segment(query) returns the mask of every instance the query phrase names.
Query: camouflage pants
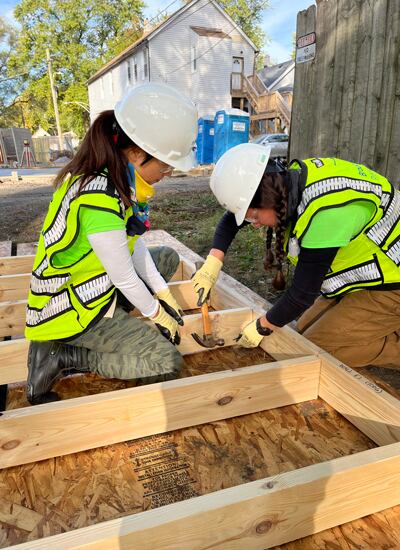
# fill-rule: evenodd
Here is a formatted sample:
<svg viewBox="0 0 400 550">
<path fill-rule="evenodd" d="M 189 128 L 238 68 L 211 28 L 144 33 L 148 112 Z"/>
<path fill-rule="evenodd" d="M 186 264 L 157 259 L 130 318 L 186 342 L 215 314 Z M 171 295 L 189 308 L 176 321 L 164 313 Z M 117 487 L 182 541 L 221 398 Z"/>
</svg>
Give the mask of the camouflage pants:
<svg viewBox="0 0 400 550">
<path fill-rule="evenodd" d="M 176 377 L 182 366 L 182 357 L 174 345 L 164 338 L 154 325 L 147 325 L 141 320 L 131 316 L 117 303 L 113 318 L 104 317 L 90 329 L 67 344 L 88 348 L 88 364 L 89 370 L 107 378 L 130 379 L 146 378 L 145 383 L 160 381 Z M 157 268 L 167 282 L 176 271 L 179 263 L 179 256 L 174 250 L 168 247 L 148 247 Z"/>
</svg>

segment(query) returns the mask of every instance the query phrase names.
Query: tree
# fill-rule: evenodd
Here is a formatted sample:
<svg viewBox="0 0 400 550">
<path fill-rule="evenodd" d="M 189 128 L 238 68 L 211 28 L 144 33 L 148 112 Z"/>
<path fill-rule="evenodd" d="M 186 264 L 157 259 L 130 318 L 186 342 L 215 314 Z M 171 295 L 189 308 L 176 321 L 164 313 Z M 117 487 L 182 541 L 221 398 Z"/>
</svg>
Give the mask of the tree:
<svg viewBox="0 0 400 550">
<path fill-rule="evenodd" d="M 260 25 L 263 17 L 264 10 L 268 8 L 269 1 L 264 0 L 218 0 L 219 3 L 230 16 L 254 43 L 260 51 L 263 49 L 266 36 Z"/>
<path fill-rule="evenodd" d="M 21 104 L 18 104 L 17 98 L 21 88 L 22 77 L 16 77 L 13 73 L 9 71 L 8 66 L 12 52 L 16 45 L 18 38 L 17 29 L 10 24 L 4 17 L 0 17 L 0 109 L 0 125 L 4 125 L 4 122 L 9 119 L 12 125 L 20 125 L 21 117 Z"/>
<path fill-rule="evenodd" d="M 45 49 L 50 49 L 59 102 L 60 118 L 64 130 L 72 129 L 79 135 L 83 134 L 88 123 L 88 114 L 80 105 L 88 103 L 87 90 L 87 81 L 101 66 L 131 43 L 141 36 L 144 3 L 140 0 L 22 0 L 15 9 L 14 16 L 22 28 L 15 49 L 8 62 L 8 68 L 16 73 L 26 71 L 24 97 L 34 99 L 39 103 L 39 108 L 30 114 L 30 123 L 36 126 L 40 123 L 45 128 L 54 130 L 54 118 L 47 69 Z"/>
</svg>

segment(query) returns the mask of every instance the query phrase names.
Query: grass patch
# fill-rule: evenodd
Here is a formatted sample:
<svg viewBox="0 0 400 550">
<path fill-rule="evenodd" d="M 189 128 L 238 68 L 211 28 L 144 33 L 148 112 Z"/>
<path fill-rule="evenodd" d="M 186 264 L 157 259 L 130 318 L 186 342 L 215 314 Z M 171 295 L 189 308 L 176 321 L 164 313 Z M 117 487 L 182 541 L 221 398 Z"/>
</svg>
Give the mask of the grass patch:
<svg viewBox="0 0 400 550">
<path fill-rule="evenodd" d="M 164 229 L 191 249 L 202 256 L 206 256 L 211 247 L 215 228 L 224 212 L 210 191 L 206 190 L 201 190 L 197 192 L 180 192 L 179 194 L 159 196 L 151 206 L 151 215 L 152 229 Z M 224 265 L 224 271 L 269 301 L 274 302 L 282 293 L 273 289 L 272 282 L 276 270 L 266 273 L 263 267 L 263 261 L 265 245 L 265 234 L 263 229 L 256 230 L 250 226 L 241 230 L 237 235 L 228 252 Z"/>
</svg>

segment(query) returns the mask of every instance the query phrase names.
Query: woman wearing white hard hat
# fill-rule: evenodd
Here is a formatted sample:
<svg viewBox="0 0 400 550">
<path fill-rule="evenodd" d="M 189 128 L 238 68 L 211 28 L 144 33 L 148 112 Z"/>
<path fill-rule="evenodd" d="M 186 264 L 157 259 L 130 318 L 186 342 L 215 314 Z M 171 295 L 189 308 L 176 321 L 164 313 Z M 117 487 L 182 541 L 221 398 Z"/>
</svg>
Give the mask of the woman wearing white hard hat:
<svg viewBox="0 0 400 550">
<path fill-rule="evenodd" d="M 93 123 L 76 155 L 56 176 L 54 196 L 45 219 L 34 264 L 28 301 L 25 336 L 30 340 L 27 395 L 29 401 L 34 404 L 58 399 L 57 393 L 51 391 L 53 383 L 67 373 L 90 371 L 105 377 L 125 379 L 140 379 L 146 383 L 176 377 L 182 365 L 182 358 L 175 346 L 180 343 L 179 325 L 183 325 L 182 310 L 168 289 L 167 280 L 174 274 L 179 262 L 178 254 L 166 246 L 148 250 L 141 236 L 149 227 L 149 200 L 154 194 L 153 185 L 176 168 L 186 171 L 195 166 L 194 145 L 197 133 L 197 112 L 193 103 L 168 85 L 149 83 L 130 90 L 112 110 L 102 112 Z M 135 307 L 160 330 L 127 313 Z"/>
<path fill-rule="evenodd" d="M 256 228 L 268 226 L 264 264 L 267 269 L 273 265 L 272 238 L 275 230 L 275 252 L 278 271 L 273 284 L 278 290 L 285 287 L 282 265 L 285 252 L 296 267 L 291 286 L 267 313 L 244 327 L 238 343 L 246 347 L 256 347 L 263 337 L 299 317 L 298 328 L 308 338 L 354 368 L 372 364 L 400 369 L 400 194 L 387 179 L 363 165 L 333 158 L 316 158 L 292 161 L 288 169 L 270 158 L 270 149 L 256 144 L 242 144 L 227 151 L 218 161 L 211 177 L 210 186 L 217 199 L 228 211 L 221 220 L 215 232 L 213 246 L 205 263 L 193 278 L 194 287 L 199 296 L 199 306 L 205 301 L 217 279 L 229 246 L 240 228 L 250 224 Z"/>
</svg>

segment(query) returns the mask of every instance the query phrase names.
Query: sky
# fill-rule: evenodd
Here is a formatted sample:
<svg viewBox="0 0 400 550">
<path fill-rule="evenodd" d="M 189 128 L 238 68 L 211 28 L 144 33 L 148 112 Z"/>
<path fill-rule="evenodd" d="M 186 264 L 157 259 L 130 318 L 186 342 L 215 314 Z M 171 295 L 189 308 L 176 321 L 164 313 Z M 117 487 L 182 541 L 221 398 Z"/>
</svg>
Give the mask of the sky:
<svg viewBox="0 0 400 550">
<path fill-rule="evenodd" d="M 279 63 L 289 59 L 292 52 L 292 36 L 296 29 L 296 23 L 297 13 L 315 3 L 315 0 L 270 0 L 269 4 L 269 8 L 265 10 L 262 23 L 262 27 L 269 40 L 265 45 L 264 50 L 271 58 L 274 62 Z M 147 5 L 145 12 L 146 16 L 150 19 L 156 15 L 160 11 L 165 9 L 174 0 L 144 0 Z M 2 14 L 12 21 L 13 17 L 13 10 L 18 2 L 17 0 L 1 0 Z M 181 6 L 180 0 L 176 0 L 167 11 L 170 14 Z"/>
</svg>

